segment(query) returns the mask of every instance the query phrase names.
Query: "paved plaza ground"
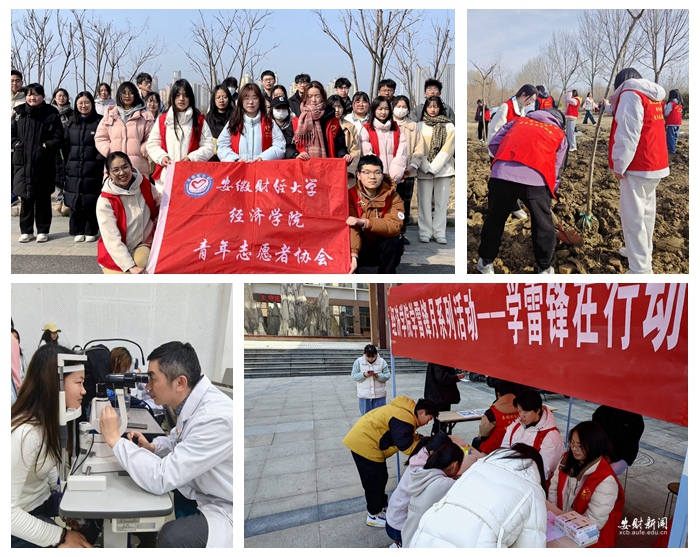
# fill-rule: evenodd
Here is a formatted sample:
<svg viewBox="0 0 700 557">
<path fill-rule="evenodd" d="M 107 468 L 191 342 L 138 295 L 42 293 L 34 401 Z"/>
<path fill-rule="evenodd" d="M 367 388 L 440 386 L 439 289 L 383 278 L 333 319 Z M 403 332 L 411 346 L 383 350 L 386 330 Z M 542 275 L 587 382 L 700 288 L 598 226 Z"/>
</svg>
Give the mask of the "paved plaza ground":
<svg viewBox="0 0 700 557">
<path fill-rule="evenodd" d="M 251 379 L 244 380 L 245 393 L 244 408 L 245 442 L 244 471 L 244 547 L 388 547 L 391 542 L 382 529 L 365 526 L 366 509 L 360 480 L 349 450 L 340 442 L 359 417 L 355 383 L 348 377 L 353 363 L 348 361 L 348 376 L 329 376 Z M 641 440 L 639 457 L 627 474 L 625 515 L 631 523 L 634 518 L 663 517 L 669 483 L 680 481 L 687 448 L 687 428 L 645 418 L 645 431 Z M 459 385 L 462 401 L 452 409 L 487 408 L 494 400 L 494 391 L 483 382 L 464 382 Z M 396 378 L 397 394 L 417 399 L 423 395 L 425 374 L 398 374 Z M 546 403 L 558 409 L 555 413 L 560 431 L 565 435 L 569 400 L 559 395 L 549 395 Z M 575 399 L 571 416 L 572 425 L 590 418 L 597 405 Z M 654 539 L 650 535 L 620 535 L 618 547 L 649 547 Z M 468 442 L 477 434 L 478 421 L 456 424 L 454 432 Z M 387 490 L 396 488 L 396 456 L 388 461 L 390 477 Z M 418 431 L 429 435 L 429 425 Z"/>
</svg>

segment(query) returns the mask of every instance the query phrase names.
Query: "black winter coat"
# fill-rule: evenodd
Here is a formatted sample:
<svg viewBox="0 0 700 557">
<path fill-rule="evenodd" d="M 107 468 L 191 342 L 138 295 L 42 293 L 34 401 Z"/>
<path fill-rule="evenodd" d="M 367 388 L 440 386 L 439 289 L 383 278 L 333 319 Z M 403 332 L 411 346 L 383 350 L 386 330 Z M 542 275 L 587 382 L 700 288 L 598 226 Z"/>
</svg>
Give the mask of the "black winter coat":
<svg viewBox="0 0 700 557">
<path fill-rule="evenodd" d="M 16 107 L 11 126 L 12 163 L 14 173 L 13 192 L 20 197 L 27 198 L 52 194 L 54 190 L 55 170 L 55 157 L 60 148 L 63 136 L 63 130 L 58 111 L 45 103 L 35 107 L 25 104 Z"/>
<path fill-rule="evenodd" d="M 64 145 L 61 145 L 56 155 L 55 172 L 55 186 L 58 188 L 65 188 L 65 175 L 66 171 L 65 162 L 66 162 L 63 154 L 64 150 Z M 59 115 L 64 131 L 70 124 L 74 111 L 70 105 L 61 110 L 53 100 L 51 105 L 59 111 Z"/>
<path fill-rule="evenodd" d="M 431 363 L 429 362 L 426 373 L 426 379 L 424 393 L 424 397 L 432 400 L 438 404 L 443 405 L 448 405 L 460 403 L 460 394 L 457 385 L 459 381 L 457 377 L 457 373 L 454 368 Z"/>
<path fill-rule="evenodd" d="M 83 207 L 96 205 L 97 199 L 101 193 L 104 170 L 105 158 L 96 148 L 94 138 L 102 116 L 93 111 L 89 116 L 76 124 L 72 123 L 65 130 L 63 150 L 66 172 L 65 179 L 64 204 L 73 210 Z"/>
</svg>

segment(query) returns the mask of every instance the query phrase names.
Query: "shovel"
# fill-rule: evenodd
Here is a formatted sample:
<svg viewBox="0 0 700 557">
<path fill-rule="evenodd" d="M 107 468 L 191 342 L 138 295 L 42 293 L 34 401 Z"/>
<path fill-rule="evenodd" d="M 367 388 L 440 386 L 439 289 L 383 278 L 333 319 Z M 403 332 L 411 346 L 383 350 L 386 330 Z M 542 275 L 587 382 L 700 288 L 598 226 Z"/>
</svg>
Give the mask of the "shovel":
<svg viewBox="0 0 700 557">
<path fill-rule="evenodd" d="M 579 246 L 583 244 L 583 240 L 581 236 L 575 231 L 571 230 L 565 230 L 558 219 L 556 215 L 552 211 L 552 220 L 558 231 L 556 233 L 556 238 L 563 243 L 569 245 L 575 246 Z"/>
</svg>

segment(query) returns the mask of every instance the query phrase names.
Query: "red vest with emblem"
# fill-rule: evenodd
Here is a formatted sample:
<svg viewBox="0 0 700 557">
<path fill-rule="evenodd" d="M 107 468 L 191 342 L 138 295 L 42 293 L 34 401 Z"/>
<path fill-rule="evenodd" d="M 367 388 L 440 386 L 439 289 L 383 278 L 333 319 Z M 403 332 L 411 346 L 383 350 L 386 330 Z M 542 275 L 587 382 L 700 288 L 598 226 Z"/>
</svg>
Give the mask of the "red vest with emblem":
<svg viewBox="0 0 700 557">
<path fill-rule="evenodd" d="M 669 114 L 666 118 L 666 124 L 680 126 L 682 123 L 682 106 L 674 101 L 670 101 L 672 108 Z"/>
<path fill-rule="evenodd" d="M 367 131 L 369 135 L 369 138 L 373 153 L 378 156 L 380 153 L 377 133 L 375 129 L 370 128 L 369 123 L 364 123 L 363 126 Z M 400 140 L 400 130 L 397 124 L 393 122 L 392 126 L 394 127 L 393 132 L 393 152 L 392 157 L 395 157 L 397 152 Z"/>
<path fill-rule="evenodd" d="M 571 104 L 567 103 L 567 108 L 565 114 L 567 116 L 578 118 L 579 114 L 579 106 L 581 102 L 577 96 L 572 99 L 577 104 Z"/>
<path fill-rule="evenodd" d="M 556 125 L 540 122 L 532 118 L 527 117 L 516 120 L 504 136 L 494 158 L 494 162 L 498 160 L 516 162 L 539 172 L 543 177 L 553 196 L 556 197 L 554 193 L 556 184 L 556 152 L 565 137 L 563 130 Z"/>
<path fill-rule="evenodd" d="M 108 193 L 103 191 L 100 196 L 109 200 L 117 222 L 117 226 L 121 236 L 122 243 L 126 244 L 126 235 L 127 231 L 126 214 L 121 196 Z M 152 193 L 150 181 L 143 175 L 140 187 L 141 193 L 151 213 L 150 219 L 155 224 L 157 220 L 158 213 Z M 113 260 L 106 248 L 101 235 L 98 240 L 98 254 L 97 261 L 101 266 L 114 271 L 123 271 Z"/>
<path fill-rule="evenodd" d="M 556 427 L 552 427 L 547 429 L 538 431 L 532 446 L 538 451 L 540 451 L 543 442 L 548 433 L 552 431 L 558 431 Z M 511 432 L 509 441 L 509 445 L 512 446 L 513 442 L 513 437 L 516 431 L 522 426 L 521 422 L 518 422 Z"/>
<path fill-rule="evenodd" d="M 613 470 L 605 459 L 601 458 L 595 471 L 587 477 L 577 494 L 572 505 L 572 509 L 584 516 L 590 502 L 591 497 L 600 483 L 608 477 L 612 476 L 619 487 L 616 501 L 607 521 L 600 532 L 599 541 L 590 547 L 614 547 L 619 533 L 619 526 L 621 521 L 625 499 L 624 491 Z M 557 506 L 563 510 L 563 494 L 565 485 L 569 476 L 559 469 L 557 492 Z"/>
<path fill-rule="evenodd" d="M 355 186 L 349 190 L 349 194 L 352 201 L 356 209 L 358 218 L 362 218 L 363 214 L 363 210 L 361 201 L 358 195 Z M 389 210 L 392 202 L 392 195 L 388 195 L 384 206 L 381 213 L 381 218 L 383 218 Z"/>
<path fill-rule="evenodd" d="M 539 110 L 544 110 L 549 108 L 553 108 L 553 97 L 549 96 L 545 98 L 541 97 L 538 97 L 537 100 L 539 103 Z"/>
<path fill-rule="evenodd" d="M 325 128 L 325 134 L 327 146 L 328 147 L 327 158 L 335 158 L 335 139 L 340 129 L 341 129 L 340 122 L 337 118 L 333 117 L 327 121 Z M 298 117 L 293 117 L 292 122 L 294 132 L 296 132 L 298 124 Z M 296 147 L 300 153 L 306 151 L 305 145 L 297 144 Z"/>
<path fill-rule="evenodd" d="M 496 419 L 496 425 L 490 436 L 481 443 L 479 450 L 483 453 L 488 454 L 501 446 L 506 430 L 519 416 L 518 412 L 512 413 L 504 413 L 492 406 L 491 409 L 493 412 Z"/>
<path fill-rule="evenodd" d="M 273 136 L 273 122 L 265 116 L 261 114 L 260 127 L 261 125 L 262 147 L 262 153 L 272 146 Z M 231 147 L 234 152 L 238 154 L 240 153 L 240 132 L 235 134 L 231 134 Z"/>
<path fill-rule="evenodd" d="M 512 98 L 505 102 L 507 106 L 506 123 L 521 117 L 516 111 L 514 107 L 514 102 L 517 102 Z"/>
<path fill-rule="evenodd" d="M 626 170 L 639 171 L 655 171 L 664 169 L 668 167 L 668 153 L 666 143 L 665 126 L 662 102 L 651 100 L 642 93 L 631 90 L 626 90 L 621 94 L 634 93 L 640 97 L 644 112 L 642 128 L 635 154 L 630 164 Z M 612 152 L 615 140 L 615 133 L 617 129 L 617 120 L 615 117 L 612 122 L 608 152 L 610 169 L 614 168 L 612 158 Z"/>
<path fill-rule="evenodd" d="M 197 134 L 192 133 L 188 147 L 188 154 L 198 149 L 201 137 L 202 130 L 205 119 L 205 115 L 199 114 L 197 118 L 198 125 Z M 167 148 L 166 135 L 167 131 L 166 126 L 166 122 L 167 112 L 160 115 L 158 119 L 158 122 L 161 139 L 161 146 L 163 150 L 167 152 Z M 157 164 L 152 175 L 154 180 L 159 179 L 162 173 L 163 167 Z"/>
</svg>

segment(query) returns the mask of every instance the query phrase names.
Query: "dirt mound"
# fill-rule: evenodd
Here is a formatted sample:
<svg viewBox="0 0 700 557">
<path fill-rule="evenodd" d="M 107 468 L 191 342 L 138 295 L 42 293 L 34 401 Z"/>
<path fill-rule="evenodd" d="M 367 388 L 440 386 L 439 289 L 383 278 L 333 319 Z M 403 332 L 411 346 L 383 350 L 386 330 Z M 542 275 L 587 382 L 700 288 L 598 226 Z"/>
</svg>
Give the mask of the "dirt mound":
<svg viewBox="0 0 700 557">
<path fill-rule="evenodd" d="M 557 271 L 561 273 L 625 273 L 628 269 L 627 260 L 619 255 L 618 251 L 624 244 L 619 214 L 619 182 L 608 167 L 607 154 L 611 118 L 605 117 L 600 134 L 593 177 L 593 198 L 592 213 L 598 219 L 591 221 L 590 226 L 576 224 L 586 207 L 588 172 L 588 165 L 592 149 L 595 126 L 578 124 L 577 151 L 569 154 L 568 162 L 553 210 L 565 229 L 577 230 L 585 242 L 577 248 L 560 243 L 556 245 Z M 669 155 L 670 176 L 661 180 L 657 190 L 657 211 L 654 238 L 653 269 L 655 273 L 689 273 L 689 149 L 688 120 L 682 126 L 675 155 Z M 476 124 L 470 123 L 468 133 L 468 273 L 477 273 L 478 249 L 482 227 L 487 211 L 487 186 L 490 170 L 490 162 L 486 146 L 476 140 Z M 493 263 L 497 273 L 536 273 L 536 264 L 532 248 L 530 219 L 516 220 L 511 217 L 506 224 L 499 256 Z"/>
</svg>

